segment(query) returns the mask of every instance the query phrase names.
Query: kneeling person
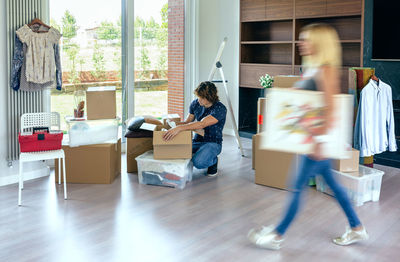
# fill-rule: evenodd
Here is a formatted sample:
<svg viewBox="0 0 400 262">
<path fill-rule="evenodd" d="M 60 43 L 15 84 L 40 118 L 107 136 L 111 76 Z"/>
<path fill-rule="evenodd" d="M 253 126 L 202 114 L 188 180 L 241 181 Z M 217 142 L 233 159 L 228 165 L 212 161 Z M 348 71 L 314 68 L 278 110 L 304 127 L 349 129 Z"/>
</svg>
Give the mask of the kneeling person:
<svg viewBox="0 0 400 262">
<path fill-rule="evenodd" d="M 177 122 L 178 126 L 167 131 L 164 136 L 164 140 L 170 140 L 180 132 L 186 130 L 191 130 L 204 129 L 204 137 L 196 133 L 193 139 L 193 155 L 192 160 L 195 167 L 199 169 L 208 168 L 207 173 L 208 176 L 217 176 L 218 155 L 221 153 L 222 147 L 222 143 L 223 137 L 222 132 L 226 119 L 226 108 L 219 100 L 216 86 L 211 82 L 206 81 L 201 83 L 195 90 L 197 98 L 191 103 L 188 116 L 184 122 Z"/>
</svg>

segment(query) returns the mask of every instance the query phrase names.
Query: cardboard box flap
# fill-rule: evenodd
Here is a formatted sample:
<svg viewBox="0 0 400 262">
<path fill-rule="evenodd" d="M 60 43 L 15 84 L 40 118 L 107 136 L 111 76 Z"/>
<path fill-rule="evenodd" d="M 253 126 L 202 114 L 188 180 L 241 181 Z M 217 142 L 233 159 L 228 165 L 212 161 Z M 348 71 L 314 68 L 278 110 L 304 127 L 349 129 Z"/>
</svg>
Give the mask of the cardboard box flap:
<svg viewBox="0 0 400 262">
<path fill-rule="evenodd" d="M 153 146 L 168 145 L 184 145 L 191 144 L 192 136 L 192 132 L 190 131 L 185 131 L 181 132 L 175 137 L 171 140 L 170 141 L 166 141 L 163 139 L 163 135 L 167 132 L 165 131 L 154 131 L 153 144 Z"/>
<path fill-rule="evenodd" d="M 103 86 L 101 87 L 89 87 L 87 90 L 87 92 L 92 92 L 107 91 L 116 91 L 116 88 L 112 86 Z"/>
<path fill-rule="evenodd" d="M 295 75 L 276 75 L 278 76 L 274 76 L 274 78 L 273 87 L 282 88 L 289 88 L 294 86 L 294 83 L 300 80 L 301 80 L 301 76 Z"/>
</svg>

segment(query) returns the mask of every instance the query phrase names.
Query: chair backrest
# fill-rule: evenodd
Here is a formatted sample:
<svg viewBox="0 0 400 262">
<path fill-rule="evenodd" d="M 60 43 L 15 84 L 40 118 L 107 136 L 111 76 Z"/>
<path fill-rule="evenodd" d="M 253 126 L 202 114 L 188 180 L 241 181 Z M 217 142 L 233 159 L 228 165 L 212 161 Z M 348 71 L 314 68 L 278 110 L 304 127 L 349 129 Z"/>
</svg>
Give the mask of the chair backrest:
<svg viewBox="0 0 400 262">
<path fill-rule="evenodd" d="M 60 114 L 57 112 L 53 112 L 49 113 L 27 113 L 22 115 L 20 121 L 20 127 L 21 133 L 23 132 L 27 132 L 32 131 L 32 128 L 37 127 L 48 127 L 50 131 L 52 127 L 56 127 L 58 131 L 59 129 L 60 131 Z"/>
</svg>

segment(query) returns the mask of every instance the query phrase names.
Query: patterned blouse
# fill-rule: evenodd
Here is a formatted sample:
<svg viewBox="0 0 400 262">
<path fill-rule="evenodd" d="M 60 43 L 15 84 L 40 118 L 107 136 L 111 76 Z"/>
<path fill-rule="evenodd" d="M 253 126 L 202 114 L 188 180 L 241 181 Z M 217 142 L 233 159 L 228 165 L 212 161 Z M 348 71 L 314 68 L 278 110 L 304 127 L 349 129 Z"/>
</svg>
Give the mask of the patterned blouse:
<svg viewBox="0 0 400 262">
<path fill-rule="evenodd" d="M 16 31 L 16 33 L 21 42 L 27 45 L 27 50 L 25 56 L 25 62 L 26 66 L 25 71 L 27 81 L 35 83 L 42 84 L 54 81 L 56 64 L 55 63 L 54 44 L 58 44 L 61 35 L 59 31 L 51 27 L 47 33 L 35 33 L 26 25 L 25 25 Z"/>
<path fill-rule="evenodd" d="M 59 44 L 57 43 L 53 45 L 54 52 L 54 56 L 56 67 L 56 77 L 50 82 L 44 84 L 40 84 L 27 81 L 26 76 L 26 63 L 25 59 L 27 51 L 27 45 L 21 42 L 17 35 L 15 35 L 15 41 L 13 61 L 11 73 L 11 87 L 16 91 L 20 90 L 27 91 L 37 91 L 45 89 L 52 88 L 56 87 L 57 90 L 61 90 L 62 86 L 62 72 L 60 56 Z M 45 28 L 38 28 L 41 29 Z"/>
</svg>

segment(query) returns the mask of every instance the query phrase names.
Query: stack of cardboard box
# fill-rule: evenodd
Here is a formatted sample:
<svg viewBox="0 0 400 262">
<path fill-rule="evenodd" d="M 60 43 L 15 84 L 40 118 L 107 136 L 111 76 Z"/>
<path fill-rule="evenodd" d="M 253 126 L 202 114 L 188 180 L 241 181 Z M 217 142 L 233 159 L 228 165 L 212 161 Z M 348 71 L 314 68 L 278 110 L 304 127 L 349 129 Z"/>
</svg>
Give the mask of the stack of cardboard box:
<svg viewBox="0 0 400 262">
<path fill-rule="evenodd" d="M 121 141 L 120 139 L 115 143 L 108 143 L 70 147 L 66 142 L 62 147 L 65 153 L 67 181 L 69 183 L 91 183 L 108 184 L 113 182 L 116 177 L 121 173 Z M 86 94 L 87 116 L 87 120 L 112 119 L 116 119 L 116 92 L 114 87 L 97 87 L 95 88 L 89 88 Z M 58 182 L 58 161 L 56 161 L 55 172 L 56 170 L 56 182 Z"/>
<path fill-rule="evenodd" d="M 136 137 L 131 137 L 127 139 L 127 173 L 133 173 L 138 172 L 138 168 L 136 158 L 146 152 L 154 149 L 154 159 L 168 159 L 191 158 L 191 131 L 186 131 L 181 133 L 172 140 L 167 142 L 162 139 L 163 134 L 166 132 L 161 129 L 169 129 L 171 128 L 167 122 L 167 118 L 173 121 L 180 121 L 181 119 L 178 114 L 170 114 L 162 116 L 162 122 L 159 124 L 152 124 L 146 123 L 142 125 L 140 130 L 145 131 L 151 131 L 150 135 L 145 136 L 139 135 Z"/>
<path fill-rule="evenodd" d="M 287 189 L 288 183 L 288 176 L 298 168 L 299 162 L 299 155 L 297 154 L 260 149 L 260 133 L 265 132 L 265 119 L 264 114 L 268 98 L 259 98 L 258 103 L 258 117 L 257 134 L 253 136 L 253 169 L 255 169 L 255 183 L 259 184 L 283 189 Z M 343 172 L 347 172 L 351 175 L 356 176 L 358 175 L 358 165 L 359 153 L 357 150 L 353 149 L 351 153 L 351 158 L 338 160 L 333 161 L 333 169 Z M 274 88 L 285 88 L 292 87 L 296 81 L 300 80 L 300 77 L 296 76 L 276 76 L 274 79 Z"/>
<path fill-rule="evenodd" d="M 258 184 L 287 190 L 289 175 L 297 169 L 299 161 L 299 155 L 295 154 L 275 151 L 260 149 L 260 133 L 265 131 L 264 120 L 264 114 L 268 98 L 261 97 L 258 101 L 257 126 L 257 134 L 252 137 L 252 149 L 253 161 L 252 165 L 255 170 L 255 183 Z M 300 78 L 299 76 L 274 76 L 274 88 L 291 88 Z"/>
<path fill-rule="evenodd" d="M 134 155 L 130 154 L 127 165 L 132 165 L 137 170 L 139 177 L 139 182 L 143 184 L 148 184 L 174 187 L 183 189 L 188 181 L 192 180 L 191 179 L 192 170 L 193 166 L 191 162 L 192 152 L 192 131 L 185 131 L 181 132 L 169 141 L 164 141 L 163 136 L 173 124 L 166 120 L 171 119 L 176 121 L 180 121 L 179 116 L 174 116 L 168 115 L 163 120 L 163 125 L 150 124 L 146 123 L 142 124 L 141 129 L 151 131 L 153 132 L 152 141 L 152 145 L 153 151 L 148 151 L 135 157 L 135 160 L 131 159 Z M 147 144 L 140 149 L 136 148 L 136 152 L 143 151 L 151 147 Z"/>
</svg>

